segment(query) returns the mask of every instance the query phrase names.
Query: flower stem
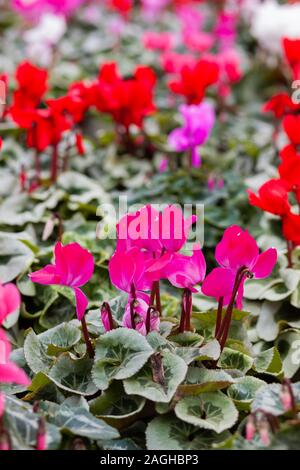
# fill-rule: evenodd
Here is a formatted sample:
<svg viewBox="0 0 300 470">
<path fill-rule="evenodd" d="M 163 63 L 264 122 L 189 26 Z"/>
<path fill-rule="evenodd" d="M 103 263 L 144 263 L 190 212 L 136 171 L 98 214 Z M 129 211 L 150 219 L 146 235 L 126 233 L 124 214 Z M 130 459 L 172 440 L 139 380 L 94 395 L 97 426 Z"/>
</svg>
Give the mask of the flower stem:
<svg viewBox="0 0 300 470">
<path fill-rule="evenodd" d="M 228 335 L 231 323 L 234 304 L 238 290 L 245 275 L 249 272 L 248 268 L 242 267 L 237 271 L 234 285 L 230 301 L 227 308 L 225 316 L 222 322 L 217 335 L 217 339 L 219 340 L 221 347 L 221 352 L 224 348 Z"/>
<path fill-rule="evenodd" d="M 86 344 L 87 350 L 90 358 L 93 358 L 94 356 L 94 351 L 90 338 L 86 322 L 84 315 L 83 318 L 81 320 L 82 329 L 84 340 Z"/>
<path fill-rule="evenodd" d="M 191 329 L 191 322 L 192 304 L 192 293 L 189 289 L 185 289 L 185 331 L 190 331 Z"/>
<path fill-rule="evenodd" d="M 288 268 L 292 268 L 293 266 L 292 256 L 293 248 L 293 243 L 289 240 L 287 240 L 287 252 L 288 264 Z"/>
<path fill-rule="evenodd" d="M 185 300 L 185 291 L 183 291 L 182 299 L 181 310 L 181 314 L 179 328 L 179 332 L 181 333 L 185 331 L 186 317 Z"/>
<path fill-rule="evenodd" d="M 223 302 L 224 298 L 222 297 L 219 298 L 218 306 L 216 322 L 215 333 L 215 337 L 219 336 L 218 335 L 222 320 L 222 316 Z"/>
<path fill-rule="evenodd" d="M 57 178 L 58 168 L 58 148 L 57 144 L 54 144 L 53 147 L 52 159 L 51 164 L 51 178 L 52 182 L 56 182 Z"/>
</svg>

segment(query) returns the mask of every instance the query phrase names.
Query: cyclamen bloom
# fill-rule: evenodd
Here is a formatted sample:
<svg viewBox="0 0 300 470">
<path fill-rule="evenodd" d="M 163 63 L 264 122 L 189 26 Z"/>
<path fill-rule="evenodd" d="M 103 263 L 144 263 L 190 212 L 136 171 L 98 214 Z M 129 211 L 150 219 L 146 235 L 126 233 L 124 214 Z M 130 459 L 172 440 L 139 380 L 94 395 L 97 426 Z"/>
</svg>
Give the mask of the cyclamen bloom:
<svg viewBox="0 0 300 470">
<path fill-rule="evenodd" d="M 259 249 L 256 242 L 247 231 L 243 231 L 239 226 L 231 226 L 225 230 L 221 242 L 216 246 L 215 256 L 220 268 L 216 268 L 207 276 L 202 285 L 202 291 L 205 295 L 214 297 L 218 300 L 223 297 L 223 305 L 228 305 L 237 279 L 237 275 L 240 273 L 236 302 L 238 308 L 242 308 L 242 302 L 244 284 L 248 276 L 260 279 L 265 278 L 270 275 L 277 261 L 277 252 L 275 248 L 271 248 L 260 254 Z"/>
<path fill-rule="evenodd" d="M 127 130 L 132 123 L 142 128 L 143 119 L 155 111 L 155 106 L 153 102 L 153 90 L 156 82 L 156 78 L 155 74 L 151 68 L 144 66 L 137 67 L 132 77 L 127 79 L 121 78 L 119 74 L 115 63 L 109 63 L 102 66 L 99 72 L 98 80 L 95 84 L 94 88 L 95 94 L 95 105 L 99 111 L 111 114 L 116 123 L 123 126 Z"/>
<path fill-rule="evenodd" d="M 294 146 L 300 145 L 300 115 L 294 115 L 290 114 L 286 116 L 285 116 L 282 123 L 284 130 L 291 142 Z"/>
<path fill-rule="evenodd" d="M 48 74 L 46 70 L 39 68 L 27 61 L 20 64 L 16 70 L 16 79 L 18 86 L 13 95 L 13 99 L 12 108 L 31 109 L 39 105 L 48 88 Z"/>
<path fill-rule="evenodd" d="M 168 279 L 171 284 L 176 287 L 187 289 L 192 292 L 198 292 L 196 285 L 203 281 L 206 271 L 206 262 L 200 246 L 201 245 L 195 243 L 192 256 L 187 256 L 180 253 L 167 254 L 162 256 L 159 260 L 151 265 L 148 270 L 149 274 L 159 273 L 158 277 Z"/>
<path fill-rule="evenodd" d="M 265 183 L 261 186 L 258 192 L 258 197 L 252 190 L 248 190 L 249 200 L 250 204 L 270 213 L 281 216 L 285 216 L 290 210 L 290 205 L 288 199 L 288 188 L 287 184 L 283 181 L 278 179 L 271 179 Z"/>
<path fill-rule="evenodd" d="M 71 243 L 64 246 L 59 242 L 55 246 L 54 251 L 55 259 L 54 264 L 50 264 L 39 270 L 28 275 L 32 281 L 44 285 L 60 285 L 72 288 L 75 296 L 77 316 L 80 321 L 83 317 L 89 301 L 80 288 L 88 282 L 92 276 L 94 271 L 94 260 L 92 254 L 87 250 L 83 248 L 77 243 Z"/>
<path fill-rule="evenodd" d="M 131 296 L 129 296 L 125 311 L 122 322 L 123 326 L 129 328 L 133 328 L 132 321 L 131 307 L 134 311 L 134 328 L 140 333 L 145 336 L 147 333 L 147 315 L 150 315 L 149 331 L 159 331 L 160 321 L 158 312 L 154 310 L 153 312 L 149 311 L 150 303 L 150 299 L 149 295 L 143 293 L 139 293 L 135 299 Z M 130 304 L 133 302 L 134 305 Z"/>
<path fill-rule="evenodd" d="M 34 0 L 30 1 L 26 0 L 11 0 L 12 6 L 15 10 L 27 19 L 29 19 L 33 21 L 37 21 L 44 13 L 51 12 L 57 14 L 61 14 L 65 16 L 68 16 L 74 12 L 85 0 Z"/>
<path fill-rule="evenodd" d="M 202 145 L 207 141 L 214 126 L 216 117 L 215 116 L 215 112 L 212 106 L 208 103 L 205 102 L 199 105 L 182 105 L 179 109 L 182 114 L 184 121 L 184 126 L 172 131 L 168 138 L 168 142 L 170 147 L 177 151 L 191 151 L 191 165 L 194 167 L 199 167 L 201 163 L 201 159 L 197 149 L 198 146 Z"/>
<path fill-rule="evenodd" d="M 171 91 L 177 94 L 182 95 L 186 98 L 187 104 L 198 104 L 203 100 L 207 88 L 212 85 L 217 83 L 219 76 L 219 66 L 216 60 L 208 59 L 203 58 L 194 65 L 189 66 L 187 65 L 183 67 L 180 72 L 180 78 L 169 82 L 169 87 Z"/>
<path fill-rule="evenodd" d="M 11 283 L 4 285 L 0 284 L 0 327 L 8 315 L 16 311 L 20 307 L 21 301 L 20 293 L 15 285 Z"/>
<path fill-rule="evenodd" d="M 293 75 L 295 80 L 300 78 L 300 39 L 294 39 L 284 38 L 283 41 L 283 47 L 285 54 L 286 59 L 291 68 L 293 72 Z"/>
<path fill-rule="evenodd" d="M 197 216 L 190 216 L 185 219 L 181 208 L 175 205 L 168 205 L 161 213 L 153 205 L 146 205 L 134 214 L 128 214 L 123 217 L 117 225 L 117 232 L 118 236 L 117 247 L 117 251 L 125 251 L 134 246 L 149 252 L 153 258 L 153 254 L 160 255 L 162 251 L 175 252 L 180 250 L 186 242 L 189 231 L 193 223 L 197 220 Z"/>
</svg>

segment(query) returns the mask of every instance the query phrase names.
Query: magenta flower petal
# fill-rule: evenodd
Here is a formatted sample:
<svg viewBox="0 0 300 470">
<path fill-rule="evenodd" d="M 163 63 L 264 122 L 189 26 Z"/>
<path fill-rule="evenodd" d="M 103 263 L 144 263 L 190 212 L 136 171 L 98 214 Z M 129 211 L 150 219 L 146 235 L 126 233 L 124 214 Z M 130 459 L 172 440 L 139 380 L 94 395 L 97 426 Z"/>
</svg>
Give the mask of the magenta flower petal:
<svg viewBox="0 0 300 470">
<path fill-rule="evenodd" d="M 274 248 L 270 248 L 259 255 L 254 265 L 251 269 L 255 277 L 259 279 L 268 277 L 271 273 L 277 261 L 277 250 Z"/>
<path fill-rule="evenodd" d="M 216 246 L 215 257 L 220 266 L 233 269 L 237 269 L 243 266 L 250 266 L 259 253 L 258 247 L 256 241 L 251 237 L 247 231 L 243 231 L 240 227 L 234 225 L 226 229 L 223 235 L 221 242 Z"/>
<path fill-rule="evenodd" d="M 48 265 L 43 268 L 39 270 L 29 274 L 29 278 L 30 278 L 32 282 L 35 282 L 39 284 L 46 285 L 53 285 L 57 284 L 57 285 L 61 284 L 61 278 L 60 274 L 57 273 L 57 270 L 55 265 Z"/>
<path fill-rule="evenodd" d="M 203 282 L 201 290 L 204 295 L 216 298 L 218 301 L 220 297 L 224 297 L 224 305 L 226 305 L 225 298 L 229 300 L 232 292 L 235 280 L 235 272 L 229 269 L 225 268 L 214 268 L 207 276 Z"/>
<path fill-rule="evenodd" d="M 77 287 L 74 287 L 73 290 L 75 295 L 76 303 L 76 311 L 78 319 L 79 320 L 81 321 L 84 315 L 88 305 L 88 300 L 86 296 L 82 291 L 82 290 Z"/>
<path fill-rule="evenodd" d="M 193 290 L 194 286 L 202 281 L 204 278 L 206 270 L 206 264 L 204 256 L 198 244 L 194 244 L 193 254 L 191 257 L 176 253 L 171 260 L 169 264 L 163 269 L 164 277 L 166 277 L 175 287 L 186 288 Z"/>
<path fill-rule="evenodd" d="M 87 283 L 92 276 L 94 271 L 94 260 L 92 254 L 77 243 L 71 243 L 64 246 L 59 242 L 55 245 L 55 263 L 57 272 L 61 277 L 61 283 L 66 286 L 79 287 Z"/>
<path fill-rule="evenodd" d="M 20 294 L 17 288 L 14 284 L 10 283 L 11 284 L 1 285 L 0 283 L 0 326 L 7 316 L 15 311 L 20 307 L 21 299 Z"/>
<path fill-rule="evenodd" d="M 26 386 L 30 384 L 30 380 L 29 379 L 23 370 L 19 368 L 16 364 L 9 362 L 6 364 L 0 364 L 0 383 L 14 383 Z"/>
<path fill-rule="evenodd" d="M 4 412 L 5 401 L 4 394 L 0 393 L 0 420 L 2 416 L 3 416 Z"/>
</svg>

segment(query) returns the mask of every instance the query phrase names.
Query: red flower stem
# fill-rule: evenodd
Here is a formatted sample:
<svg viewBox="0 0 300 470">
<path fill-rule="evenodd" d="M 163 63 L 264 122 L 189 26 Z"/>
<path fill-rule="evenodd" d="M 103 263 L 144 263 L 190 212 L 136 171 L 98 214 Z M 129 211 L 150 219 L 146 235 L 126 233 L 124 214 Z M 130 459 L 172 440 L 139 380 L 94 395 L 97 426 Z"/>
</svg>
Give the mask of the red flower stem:
<svg viewBox="0 0 300 470">
<path fill-rule="evenodd" d="M 231 323 L 234 304 L 238 290 L 245 275 L 249 272 L 248 269 L 243 267 L 238 270 L 236 276 L 235 282 L 231 298 L 228 306 L 226 312 L 226 314 L 223 321 L 222 321 L 218 336 L 219 341 L 221 346 L 221 351 L 223 350 L 226 343 Z"/>
<path fill-rule="evenodd" d="M 155 281 L 155 285 L 156 303 L 156 308 L 159 313 L 160 317 L 162 313 L 161 301 L 160 290 L 160 286 L 159 281 Z"/>
<path fill-rule="evenodd" d="M 38 183 L 40 183 L 41 177 L 41 170 L 40 159 L 40 155 L 38 151 L 36 149 L 35 154 L 35 162 L 36 178 Z"/>
<path fill-rule="evenodd" d="M 185 331 L 190 331 L 191 329 L 191 323 L 192 305 L 192 293 L 189 289 L 185 289 L 186 304 L 185 327 Z"/>
<path fill-rule="evenodd" d="M 52 182 L 56 182 L 57 178 L 58 170 L 58 145 L 54 143 L 53 148 L 52 158 L 51 165 L 51 178 Z"/>
<path fill-rule="evenodd" d="M 179 332 L 181 333 L 185 331 L 186 317 L 185 297 L 185 289 L 183 292 L 182 299 L 181 310 L 181 314 L 179 328 Z"/>
<path fill-rule="evenodd" d="M 219 298 L 218 306 L 216 322 L 215 333 L 215 337 L 219 336 L 218 335 L 222 320 L 223 301 L 225 299 L 222 297 Z"/>
<path fill-rule="evenodd" d="M 132 329 L 136 329 L 135 318 L 135 312 L 136 296 L 136 290 L 134 285 L 132 282 L 131 287 L 131 293 L 132 299 L 130 303 L 130 309 L 131 323 Z"/>
<path fill-rule="evenodd" d="M 85 341 L 89 357 L 92 358 L 94 357 L 94 351 L 90 338 L 86 322 L 84 315 L 83 318 L 81 320 L 82 329 L 84 340 Z"/>
<path fill-rule="evenodd" d="M 292 268 L 293 266 L 292 256 L 293 248 L 293 243 L 289 240 L 287 240 L 287 252 L 288 264 L 288 268 Z"/>
</svg>

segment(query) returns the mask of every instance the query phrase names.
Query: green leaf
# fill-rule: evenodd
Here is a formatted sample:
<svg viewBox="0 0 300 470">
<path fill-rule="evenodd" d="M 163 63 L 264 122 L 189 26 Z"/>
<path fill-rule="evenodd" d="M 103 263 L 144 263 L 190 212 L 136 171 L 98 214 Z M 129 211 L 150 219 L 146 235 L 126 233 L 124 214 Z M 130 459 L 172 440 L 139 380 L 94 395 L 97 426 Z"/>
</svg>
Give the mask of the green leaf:
<svg viewBox="0 0 300 470">
<path fill-rule="evenodd" d="M 187 370 L 187 365 L 181 358 L 167 351 L 165 351 L 160 357 L 161 365 L 161 373 L 153 370 L 156 366 L 148 362 L 140 371 L 137 375 L 124 381 L 124 387 L 127 394 L 132 395 L 139 395 L 156 402 L 168 403 L 175 394 L 178 387 L 184 380 Z M 160 380 L 155 380 L 155 375 L 160 375 Z"/>
<path fill-rule="evenodd" d="M 100 439 L 105 440 L 118 438 L 119 434 L 117 430 L 102 420 L 97 418 L 84 408 L 76 406 L 73 407 L 68 404 L 62 404 L 55 416 L 55 424 L 64 432 L 68 432 L 78 436 L 85 437 L 94 440 Z"/>
<path fill-rule="evenodd" d="M 89 403 L 91 412 L 98 417 L 103 419 L 108 423 L 118 428 L 123 428 L 128 426 L 135 421 L 136 417 L 144 408 L 146 401 L 145 399 L 139 396 L 127 396 L 120 382 L 116 382 L 111 385 L 111 387 Z"/>
<path fill-rule="evenodd" d="M 48 353 L 50 349 L 55 352 L 61 352 L 66 351 L 72 348 L 76 344 L 80 341 L 81 337 L 81 332 L 79 328 L 74 325 L 70 323 L 65 322 L 39 335 L 39 339 L 44 345 L 48 346 Z"/>
<path fill-rule="evenodd" d="M 191 347 L 179 347 L 175 348 L 174 352 L 182 358 L 188 365 L 194 361 L 201 361 L 210 360 L 214 361 L 218 360 L 221 351 L 219 342 L 215 338 L 199 348 Z"/>
<path fill-rule="evenodd" d="M 254 398 L 257 391 L 261 387 L 265 385 L 265 382 L 255 377 L 249 376 L 236 379 L 236 383 L 230 386 L 227 391 L 228 395 L 232 399 L 239 410 L 246 410 L 250 409 L 250 406 Z"/>
<path fill-rule="evenodd" d="M 295 329 L 290 329 L 280 334 L 276 343 L 278 349 L 283 362 L 283 367 L 284 375 L 288 378 L 292 378 L 300 368 L 300 331 Z"/>
<path fill-rule="evenodd" d="M 257 391 L 254 399 L 251 406 L 251 411 L 254 412 L 258 410 L 262 410 L 275 416 L 279 416 L 285 414 L 285 410 L 281 398 L 281 391 L 282 387 L 281 384 L 269 384 L 262 387 Z"/>
<path fill-rule="evenodd" d="M 272 375 L 276 377 L 282 377 L 283 374 L 282 369 L 282 363 L 279 352 L 278 352 L 277 348 L 273 347 L 260 353 L 254 360 L 254 369 L 259 373 Z"/>
<path fill-rule="evenodd" d="M 38 425 L 39 414 L 33 413 L 31 406 L 11 396 L 5 396 L 5 413 L 4 418 L 5 428 L 9 433 L 12 443 L 13 450 L 33 450 L 36 444 Z M 59 448 L 61 437 L 58 429 L 55 425 L 46 423 L 46 441 L 47 449 L 51 450 Z"/>
<path fill-rule="evenodd" d="M 204 392 L 210 392 L 223 389 L 234 383 L 236 381 L 231 376 L 224 371 L 220 370 L 207 369 L 198 367 L 190 367 L 187 374 L 186 379 L 184 384 L 180 385 L 179 389 L 179 393 L 184 396 L 187 395 L 197 395 Z"/>
<path fill-rule="evenodd" d="M 147 361 L 153 351 L 144 337 L 136 331 L 124 328 L 118 328 L 99 337 L 96 344 L 96 361 L 93 368 L 93 378 L 94 382 L 100 389 L 104 390 L 108 388 L 109 384 L 113 379 L 122 380 L 131 377 L 139 371 Z"/>
<path fill-rule="evenodd" d="M 24 344 L 24 353 L 27 363 L 33 372 L 36 373 L 41 372 L 39 371 L 45 372 L 49 371 L 54 362 L 53 363 L 53 358 L 47 355 L 47 348 L 39 339 L 31 328 L 26 336 Z"/>
<path fill-rule="evenodd" d="M 171 415 L 155 417 L 149 424 L 146 431 L 147 450 L 152 450 L 204 450 L 213 448 L 213 446 L 226 440 L 230 434 L 226 432 L 217 435 L 215 432 L 201 429 L 188 423 L 182 421 Z"/>
<path fill-rule="evenodd" d="M 222 393 L 217 391 L 218 392 L 203 393 L 198 396 L 185 397 L 176 404 L 175 409 L 176 416 L 180 419 L 194 425 L 204 429 L 212 430 L 218 433 L 230 428 L 234 425 L 238 418 L 238 413 L 231 399 Z"/>
<path fill-rule="evenodd" d="M 31 249 L 26 246 L 23 242 L 17 239 L 12 237 L 6 236 L 2 234 L 0 237 L 0 278 L 2 283 L 10 282 L 23 272 L 26 271 L 33 261 L 34 259 L 34 254 Z"/>
<path fill-rule="evenodd" d="M 240 371 L 244 374 L 251 369 L 254 359 L 249 356 L 239 351 L 231 349 L 232 348 L 225 347 L 218 362 L 218 367 L 226 369 L 236 369 Z"/>
<path fill-rule="evenodd" d="M 85 396 L 92 395 L 97 392 L 97 388 L 93 382 L 91 374 L 92 366 L 93 361 L 87 357 L 84 357 L 80 359 L 73 359 L 68 353 L 64 353 L 59 356 L 56 363 L 47 375 L 59 388 L 76 394 Z"/>
</svg>

